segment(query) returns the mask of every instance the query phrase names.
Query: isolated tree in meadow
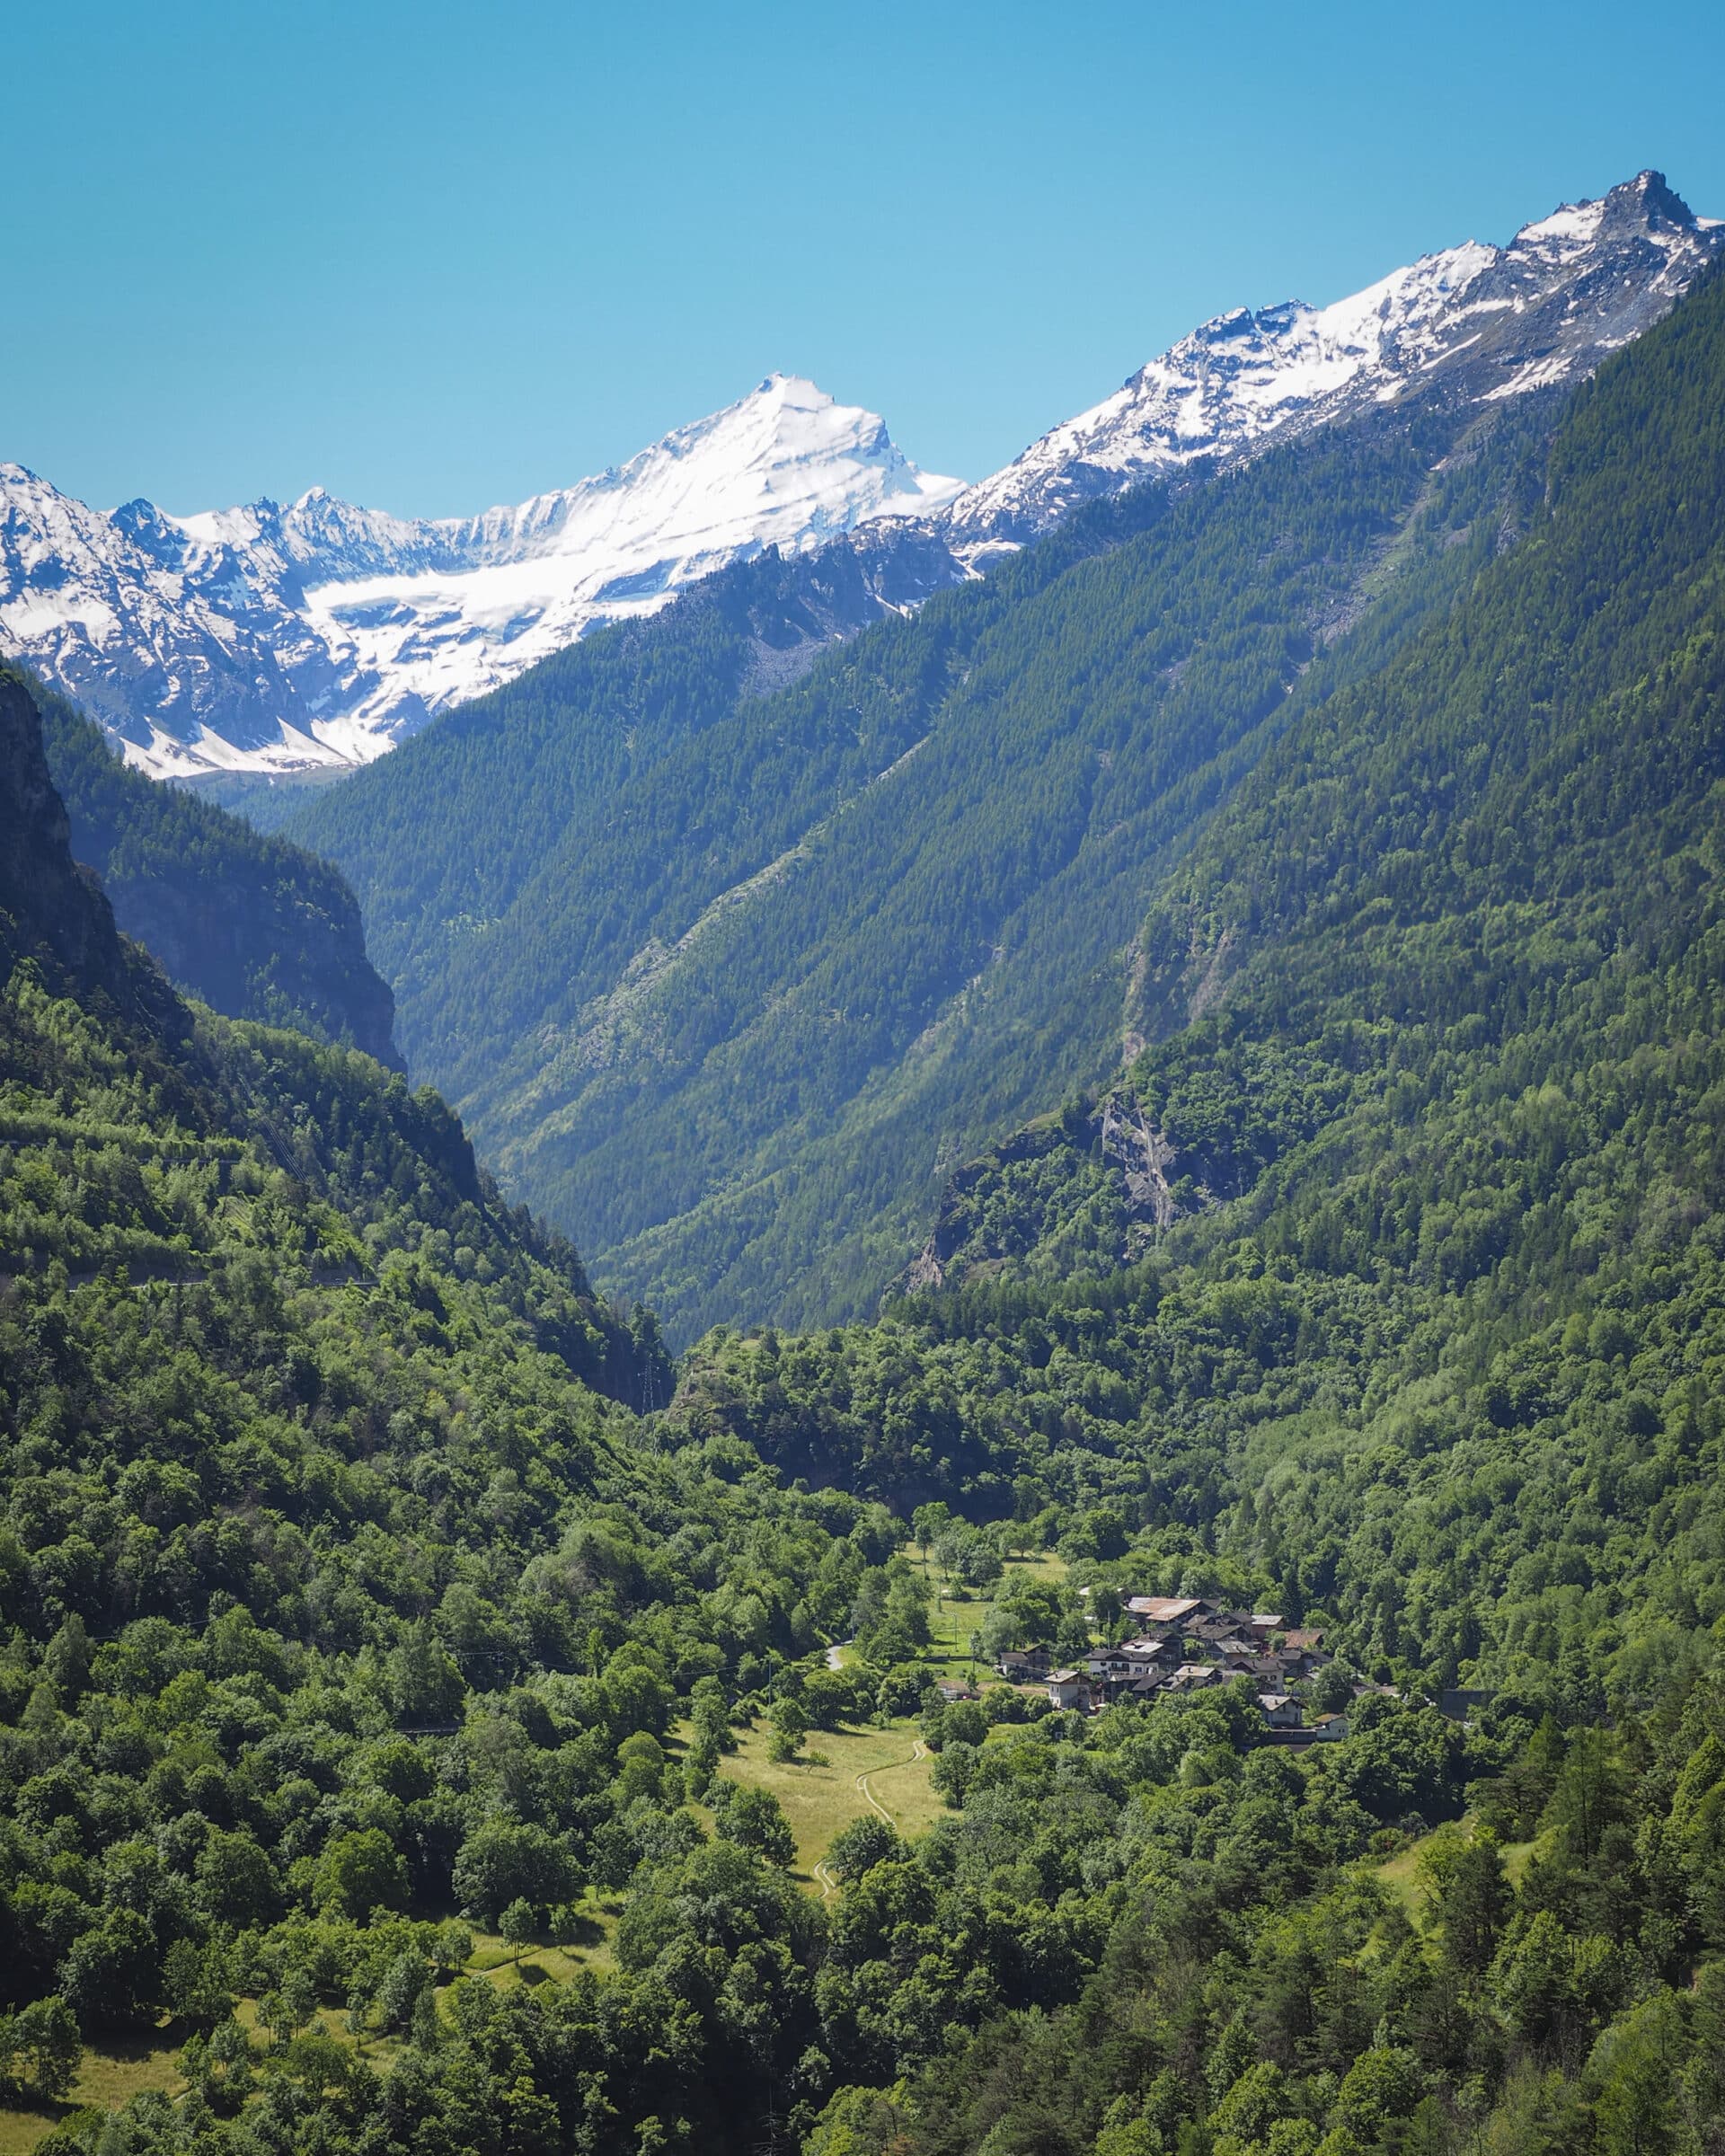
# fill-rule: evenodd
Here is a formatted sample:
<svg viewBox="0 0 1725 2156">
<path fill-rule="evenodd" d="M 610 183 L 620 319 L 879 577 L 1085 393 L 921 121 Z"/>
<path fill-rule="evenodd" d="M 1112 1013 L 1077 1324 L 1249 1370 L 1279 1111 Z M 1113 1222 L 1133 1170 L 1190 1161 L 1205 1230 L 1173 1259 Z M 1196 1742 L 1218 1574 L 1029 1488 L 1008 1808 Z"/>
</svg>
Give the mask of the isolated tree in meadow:
<svg viewBox="0 0 1725 2156">
<path fill-rule="evenodd" d="M 796 1760 L 809 1725 L 808 1715 L 796 1700 L 785 1699 L 774 1703 L 769 1717 L 774 1732 L 769 1749 L 769 1757 L 778 1763 Z"/>
<path fill-rule="evenodd" d="M 535 1912 L 532 1904 L 524 1897 L 518 1897 L 503 1910 L 499 1920 L 499 1930 L 506 1943 L 518 1947 L 531 1943 L 536 1926 Z"/>
</svg>

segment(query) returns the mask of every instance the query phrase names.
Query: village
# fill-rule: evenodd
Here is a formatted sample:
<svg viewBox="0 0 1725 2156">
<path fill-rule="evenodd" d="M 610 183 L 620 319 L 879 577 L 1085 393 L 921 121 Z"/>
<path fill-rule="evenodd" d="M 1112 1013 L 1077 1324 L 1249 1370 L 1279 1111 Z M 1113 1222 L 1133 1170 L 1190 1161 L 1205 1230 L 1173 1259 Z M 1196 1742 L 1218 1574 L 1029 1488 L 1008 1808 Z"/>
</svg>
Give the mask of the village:
<svg viewBox="0 0 1725 2156">
<path fill-rule="evenodd" d="M 1331 1663 L 1320 1631 L 1290 1626 L 1281 1613 L 1231 1612 L 1205 1598 L 1139 1595 L 1128 1598 L 1121 1607 L 1129 1635 L 1112 1644 L 1099 1644 L 1071 1666 L 1051 1667 L 1048 1653 L 1040 1648 L 1004 1651 L 994 1663 L 997 1675 L 1022 1690 L 1044 1691 L 1054 1708 L 1092 1715 L 1121 1701 L 1177 1697 L 1246 1677 L 1252 1681 L 1269 1741 L 1296 1747 L 1345 1738 L 1349 1726 L 1346 1713 L 1326 1712 L 1306 1719 L 1305 1703 L 1296 1692 Z M 966 1687 L 942 1687 L 958 1696 Z M 1366 1683 L 1355 1692 L 1384 1689 Z"/>
</svg>

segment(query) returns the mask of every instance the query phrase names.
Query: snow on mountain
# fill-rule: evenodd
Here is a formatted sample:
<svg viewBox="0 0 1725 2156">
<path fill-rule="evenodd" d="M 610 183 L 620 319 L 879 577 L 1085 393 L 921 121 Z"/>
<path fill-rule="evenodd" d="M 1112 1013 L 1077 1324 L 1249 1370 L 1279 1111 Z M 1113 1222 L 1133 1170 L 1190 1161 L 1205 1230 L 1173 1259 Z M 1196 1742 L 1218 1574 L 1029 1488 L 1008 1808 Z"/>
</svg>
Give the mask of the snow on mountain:
<svg viewBox="0 0 1725 2156">
<path fill-rule="evenodd" d="M 1423 258 L 1352 296 L 1319 308 L 1298 302 L 1217 315 L 979 485 L 924 475 L 900 454 L 878 416 L 836 402 L 804 379 L 775 374 L 731 407 L 668 436 L 617 470 L 470 519 L 403 521 L 313 490 L 286 508 L 269 501 L 177 519 L 142 499 L 109 513 L 87 509 L 17 465 L 0 465 L 0 645 L 77 699 L 124 741 L 128 757 L 160 777 L 341 769 L 376 757 L 436 712 L 499 685 L 601 623 L 652 612 L 696 579 L 768 546 L 809 552 L 872 525 L 890 551 L 915 554 L 919 592 L 1038 535 L 1078 503 L 1148 478 L 1216 469 L 1319 427 L 1419 397 L 1484 404 L 1577 377 L 1651 323 L 1723 249 L 1725 225 L 1698 218 L 1651 171 L 1597 200 L 1564 206 L 1499 247 L 1473 242 Z"/>
<path fill-rule="evenodd" d="M 450 550 L 443 562 L 403 562 L 356 580 L 345 575 L 306 589 L 305 609 L 314 629 L 359 680 L 376 684 L 322 734 L 356 757 L 405 711 L 431 711 L 477 694 L 572 641 L 596 621 L 652 611 L 679 588 L 769 544 L 801 552 L 877 518 L 925 515 L 952 499 L 961 482 L 924 475 L 903 456 L 875 414 L 839 404 L 801 377 L 773 376 L 736 406 L 668 436 L 615 471 L 456 526 L 439 526 Z"/>
<path fill-rule="evenodd" d="M 879 519 L 926 517 L 959 493 L 961 482 L 924 474 L 900 454 L 878 415 L 836 402 L 803 378 L 774 374 L 733 406 L 668 436 L 617 470 L 473 518 L 411 522 L 350 506 L 315 489 L 286 508 L 269 501 L 176 519 L 142 500 L 107 514 L 84 508 L 17 465 L 0 465 L 0 647 L 65 689 L 123 738 L 128 757 L 160 777 L 280 772 L 369 761 L 440 709 L 495 686 L 602 622 L 653 611 L 689 582 L 770 545 L 802 552 Z"/>
<path fill-rule="evenodd" d="M 1201 463 L 1230 463 L 1307 429 L 1418 393 L 1486 402 L 1568 379 L 1590 369 L 1662 314 L 1718 252 L 1725 226 L 1695 217 L 1657 172 L 1646 172 L 1597 201 L 1570 205 L 1518 232 L 1505 248 L 1473 242 L 1425 257 L 1349 297 L 1321 308 L 1292 301 L 1255 313 L 1243 307 L 1211 319 L 1135 374 L 1112 396 L 1042 437 L 1008 466 L 961 494 L 942 520 L 950 539 L 973 561 L 1039 535 L 1081 501 Z"/>
</svg>

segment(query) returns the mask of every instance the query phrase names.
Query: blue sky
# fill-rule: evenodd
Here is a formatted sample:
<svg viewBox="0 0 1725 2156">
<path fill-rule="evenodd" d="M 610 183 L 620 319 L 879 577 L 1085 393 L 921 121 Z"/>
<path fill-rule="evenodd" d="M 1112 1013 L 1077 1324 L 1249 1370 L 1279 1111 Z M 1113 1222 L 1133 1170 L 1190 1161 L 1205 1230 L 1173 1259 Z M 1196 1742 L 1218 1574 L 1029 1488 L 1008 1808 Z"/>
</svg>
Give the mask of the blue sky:
<svg viewBox="0 0 1725 2156">
<path fill-rule="evenodd" d="M 12 308 L 0 349 L 0 452 L 103 506 L 145 492 L 178 512 L 316 484 L 401 514 L 463 514 L 597 470 L 784 367 L 883 412 L 903 447 L 926 467 L 980 477 L 1204 317 L 1234 305 L 1337 297 L 1429 248 L 1487 238 L 1653 163 L 1704 214 L 1725 215 L 1725 8 L 1675 4 L 1645 19 L 1606 4 L 1190 6 L 872 0 L 869 5 L 606 5 L 298 0 L 291 6 L 88 0 L 16 11 L 9 23 L 1 258 Z"/>
</svg>

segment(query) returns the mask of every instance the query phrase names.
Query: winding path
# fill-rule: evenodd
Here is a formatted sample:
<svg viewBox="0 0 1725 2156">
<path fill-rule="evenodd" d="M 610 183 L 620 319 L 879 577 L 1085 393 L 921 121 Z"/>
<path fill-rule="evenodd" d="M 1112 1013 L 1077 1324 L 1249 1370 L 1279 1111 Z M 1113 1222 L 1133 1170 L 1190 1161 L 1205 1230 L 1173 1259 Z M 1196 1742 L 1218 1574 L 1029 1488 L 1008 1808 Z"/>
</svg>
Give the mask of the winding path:
<svg viewBox="0 0 1725 2156">
<path fill-rule="evenodd" d="M 896 1825 L 895 1816 L 877 1798 L 870 1786 L 870 1775 L 891 1771 L 917 1763 L 926 1756 L 926 1745 L 919 1736 L 914 1741 L 913 1751 L 907 1760 L 858 1774 L 854 1779 L 854 1785 L 873 1810 L 889 1825 Z"/>
<path fill-rule="evenodd" d="M 871 1775 L 897 1771 L 919 1762 L 927 1756 L 927 1748 L 923 1739 L 917 1737 L 907 1760 L 858 1773 L 854 1779 L 854 1785 L 874 1812 L 889 1825 L 896 1826 L 896 1817 L 876 1796 L 870 1785 Z M 838 1886 L 827 1860 L 823 1859 L 811 1866 L 812 1877 L 820 1886 L 823 1901 L 831 1899 L 838 1891 Z"/>
</svg>

